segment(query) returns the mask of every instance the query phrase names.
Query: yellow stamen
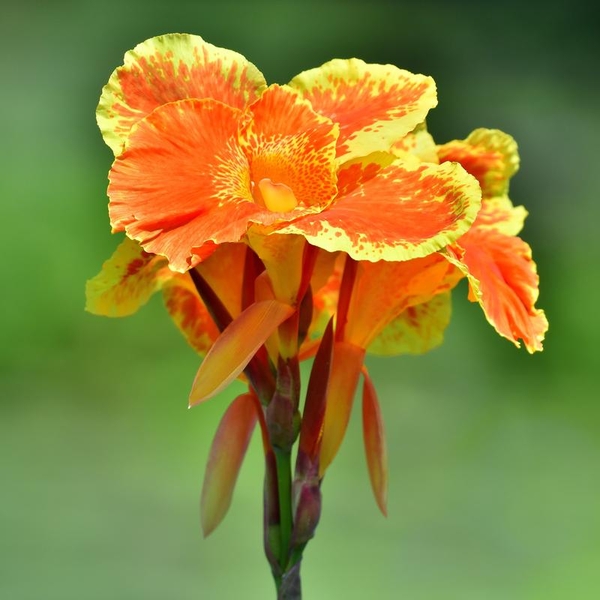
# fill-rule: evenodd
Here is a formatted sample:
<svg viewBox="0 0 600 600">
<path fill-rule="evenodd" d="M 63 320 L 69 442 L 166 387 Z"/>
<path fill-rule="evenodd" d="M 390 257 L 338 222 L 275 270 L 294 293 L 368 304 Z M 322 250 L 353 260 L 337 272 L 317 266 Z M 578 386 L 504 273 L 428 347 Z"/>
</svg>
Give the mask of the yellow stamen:
<svg viewBox="0 0 600 600">
<path fill-rule="evenodd" d="M 289 212 L 297 206 L 298 202 L 291 188 L 282 183 L 274 183 L 268 178 L 263 178 L 257 183 L 265 206 L 269 210 L 275 212 Z"/>
</svg>

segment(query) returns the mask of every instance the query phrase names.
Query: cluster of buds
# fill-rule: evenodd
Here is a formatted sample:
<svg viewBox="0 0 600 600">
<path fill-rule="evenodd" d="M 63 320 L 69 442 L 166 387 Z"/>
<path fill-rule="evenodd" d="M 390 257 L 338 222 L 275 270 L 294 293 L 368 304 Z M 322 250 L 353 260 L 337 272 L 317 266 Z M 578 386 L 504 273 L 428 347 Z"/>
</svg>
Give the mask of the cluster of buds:
<svg viewBox="0 0 600 600">
<path fill-rule="evenodd" d="M 463 277 L 469 280 L 469 299 L 479 303 L 496 332 L 532 352 L 540 350 L 547 323 L 543 312 L 535 307 L 539 285 L 529 246 L 518 237 L 527 211 L 508 200 L 508 181 L 519 166 L 515 140 L 500 131 L 478 129 L 465 139 L 437 146 L 425 126 L 426 113 L 437 104 L 434 80 L 387 65 L 371 65 L 356 59 L 334 60 L 297 76 L 287 85 L 267 85 L 259 70 L 238 53 L 212 46 L 196 36 L 175 34 L 150 39 L 130 51 L 104 88 L 97 113 L 101 134 L 116 156 L 109 175 L 109 214 L 113 232 L 125 232 L 126 238 L 87 287 L 87 309 L 94 313 L 117 317 L 133 313 L 156 291 L 162 292 L 169 315 L 203 360 L 191 388 L 190 406 L 208 400 L 239 378 L 249 387 L 231 403 L 220 424 L 211 450 L 202 493 L 202 527 L 208 535 L 226 515 L 243 457 L 258 422 L 265 452 L 265 549 L 282 598 L 299 597 L 299 565 L 305 545 L 314 534 L 321 512 L 321 483 L 344 438 L 357 388 L 361 380 L 364 442 L 370 479 L 378 507 L 386 513 L 387 467 L 384 431 L 377 394 L 364 364 L 365 354 L 421 354 L 439 345 L 450 318 L 450 292 Z M 313 363 L 304 395 L 299 363 L 311 359 Z M 291 465 L 292 448 L 299 442 L 295 467 Z"/>
</svg>

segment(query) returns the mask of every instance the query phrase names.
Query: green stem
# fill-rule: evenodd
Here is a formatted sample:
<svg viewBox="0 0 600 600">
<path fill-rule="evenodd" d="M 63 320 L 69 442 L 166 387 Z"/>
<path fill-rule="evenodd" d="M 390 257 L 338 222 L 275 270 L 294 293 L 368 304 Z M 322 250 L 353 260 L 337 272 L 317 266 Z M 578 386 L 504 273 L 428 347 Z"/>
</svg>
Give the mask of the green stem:
<svg viewBox="0 0 600 600">
<path fill-rule="evenodd" d="M 286 571 L 288 564 L 293 523 L 292 510 L 292 500 L 291 496 L 292 488 L 291 465 L 291 453 L 278 448 L 274 449 L 276 459 L 280 520 L 281 549 L 280 560 L 282 571 Z"/>
</svg>

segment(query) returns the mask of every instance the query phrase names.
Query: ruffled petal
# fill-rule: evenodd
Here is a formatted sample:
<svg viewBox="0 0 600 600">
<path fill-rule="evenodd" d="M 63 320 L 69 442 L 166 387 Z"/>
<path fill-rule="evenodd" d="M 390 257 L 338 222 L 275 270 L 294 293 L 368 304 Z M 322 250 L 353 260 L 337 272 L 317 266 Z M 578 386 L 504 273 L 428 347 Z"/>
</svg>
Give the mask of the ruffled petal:
<svg viewBox="0 0 600 600">
<path fill-rule="evenodd" d="M 144 251 L 139 244 L 126 237 L 110 258 L 104 263 L 100 273 L 86 283 L 86 310 L 97 315 L 116 317 L 125 316 L 135 313 L 157 291 L 163 286 L 164 282 L 174 275 L 168 268 L 164 258 L 155 256 Z"/>
<path fill-rule="evenodd" d="M 507 194 L 509 180 L 519 168 L 519 156 L 516 142 L 511 136 L 499 130 L 481 128 L 475 130 L 464 140 L 453 141 L 438 147 L 438 154 L 440 162 L 452 161 L 460 163 L 468 172 L 477 178 L 481 186 L 484 198 Z"/>
<path fill-rule="evenodd" d="M 451 294 L 447 292 L 435 296 L 427 302 L 406 308 L 401 314 L 390 322 L 373 341 L 368 348 L 369 354 L 388 356 L 406 354 L 423 354 L 441 345 L 443 341 L 445 331 L 450 322 L 451 314 Z"/>
<path fill-rule="evenodd" d="M 257 187 L 264 179 L 278 185 L 284 184 L 292 193 L 292 197 L 301 206 L 324 205 L 330 202 L 336 194 L 335 151 L 339 128 L 331 120 L 314 112 L 308 102 L 302 99 L 298 93 L 286 86 L 273 85 L 269 87 L 249 109 L 252 117 L 241 134 L 241 142 L 245 149 L 251 164 L 251 179 Z"/>
<path fill-rule="evenodd" d="M 108 192 L 110 198 L 109 213 L 114 231 L 126 230 L 129 236 L 139 241 L 147 251 L 167 257 L 172 270 L 184 272 L 211 254 L 221 242 L 238 242 L 246 231 L 249 219 L 263 210 L 253 202 L 250 190 L 249 169 L 247 159 L 235 140 L 242 112 L 216 101 L 188 99 L 161 106 L 138 124 L 128 139 L 126 151 L 115 160 L 111 171 Z"/>
<path fill-rule="evenodd" d="M 317 68 L 302 72 L 290 82 L 291 86 L 301 91 L 304 97 L 309 100 L 317 112 L 330 118 L 340 125 L 340 136 L 338 141 L 337 156 L 341 162 L 357 156 L 363 156 L 379 150 L 388 151 L 392 144 L 414 129 L 425 117 L 428 111 L 437 104 L 435 84 L 432 78 L 414 74 L 391 65 L 368 64 L 358 59 L 335 59 Z"/>
<path fill-rule="evenodd" d="M 508 196 L 495 196 L 497 197 L 485 198 L 482 202 L 482 207 L 473 225 L 473 228 L 486 229 L 490 229 L 511 236 L 516 236 L 523 228 L 524 222 L 528 214 L 524 206 L 514 206 Z"/>
<path fill-rule="evenodd" d="M 519 340 L 523 341 L 529 353 L 542 350 L 542 341 L 548 328 L 548 323 L 543 311 L 535 308 L 535 303 L 538 297 L 538 278 L 535 264 L 532 260 L 530 247 L 518 237 L 507 236 L 492 230 L 475 229 L 462 239 L 459 246 L 448 248 L 447 258 L 467 275 L 470 285 L 470 299 L 478 301 L 482 307 L 488 321 L 493 325 L 497 332 L 519 346 Z"/>
<path fill-rule="evenodd" d="M 318 214 L 307 215 L 279 228 L 278 232 L 304 235 L 310 243 L 331 252 L 344 251 L 357 261 L 401 261 L 428 255 L 453 242 L 469 229 L 480 207 L 480 189 L 477 181 L 458 165 L 449 163 L 440 166 L 420 163 L 416 159 L 409 161 L 399 160 L 383 168 L 375 160 L 372 164 L 376 175 L 337 201 L 329 208 Z M 363 171 L 371 167 L 364 164 Z"/>
<path fill-rule="evenodd" d="M 118 156 L 133 126 L 159 106 L 174 101 L 190 98 L 211 98 L 240 109 L 255 100 L 266 86 L 265 79 L 258 69 L 238 53 L 211 45 L 198 36 L 185 34 L 169 34 L 148 39 L 125 54 L 123 66 L 115 70 L 103 90 L 97 112 L 97 120 L 105 141 Z"/>
</svg>

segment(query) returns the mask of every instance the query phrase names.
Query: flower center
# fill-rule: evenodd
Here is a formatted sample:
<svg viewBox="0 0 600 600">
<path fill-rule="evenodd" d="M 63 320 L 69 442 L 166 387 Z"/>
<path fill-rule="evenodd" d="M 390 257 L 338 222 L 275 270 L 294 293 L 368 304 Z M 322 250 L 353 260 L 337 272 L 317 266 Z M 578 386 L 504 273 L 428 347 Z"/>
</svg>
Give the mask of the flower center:
<svg viewBox="0 0 600 600">
<path fill-rule="evenodd" d="M 299 204 L 291 188 L 282 183 L 276 183 L 268 178 L 263 178 L 255 185 L 253 185 L 253 194 L 255 201 L 259 204 L 263 205 L 269 210 L 273 212 L 290 212 Z"/>
</svg>

